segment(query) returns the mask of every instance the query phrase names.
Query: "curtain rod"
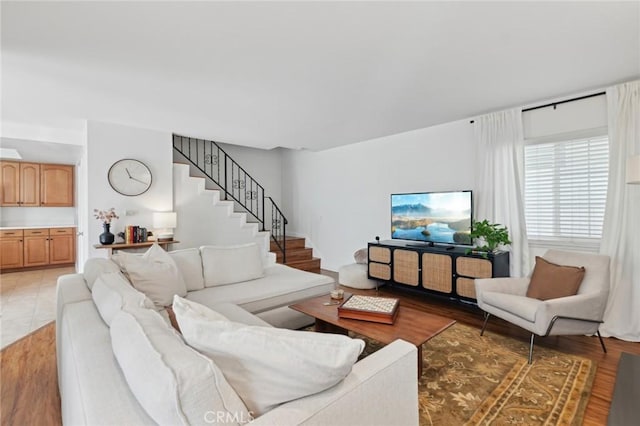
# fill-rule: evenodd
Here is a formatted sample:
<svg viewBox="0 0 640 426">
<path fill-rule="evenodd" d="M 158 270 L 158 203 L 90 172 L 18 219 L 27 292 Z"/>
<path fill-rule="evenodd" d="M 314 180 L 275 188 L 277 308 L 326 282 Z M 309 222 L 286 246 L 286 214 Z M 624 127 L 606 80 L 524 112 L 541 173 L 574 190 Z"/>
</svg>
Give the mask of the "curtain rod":
<svg viewBox="0 0 640 426">
<path fill-rule="evenodd" d="M 585 99 L 603 95 L 607 93 L 604 91 L 592 94 L 564 100 L 550 103 L 538 106 L 527 108 L 522 110 L 523 113 L 529 111 L 548 107 L 553 106 L 556 110 L 557 105 Z M 471 119 L 470 124 L 472 124 L 476 121 Z"/>
</svg>

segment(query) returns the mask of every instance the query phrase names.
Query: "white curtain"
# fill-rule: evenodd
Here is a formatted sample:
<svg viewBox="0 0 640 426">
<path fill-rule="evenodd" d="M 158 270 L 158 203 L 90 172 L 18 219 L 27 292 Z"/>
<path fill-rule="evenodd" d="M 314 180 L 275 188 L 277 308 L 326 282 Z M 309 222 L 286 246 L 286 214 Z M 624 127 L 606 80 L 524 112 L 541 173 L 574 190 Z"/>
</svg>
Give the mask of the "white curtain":
<svg viewBox="0 0 640 426">
<path fill-rule="evenodd" d="M 607 90 L 608 114 L 608 128 L 610 148 L 610 164 L 606 207 L 600 253 L 611 256 L 611 278 L 609 299 L 600 331 L 603 336 L 613 336 L 624 340 L 636 342 L 640 341 L 640 185 L 631 185 L 625 183 L 626 161 L 629 156 L 640 154 L 640 80 L 612 87 Z"/>
<path fill-rule="evenodd" d="M 510 276 L 520 277 L 527 275 L 530 267 L 529 252 L 524 212 L 523 181 L 523 157 L 524 145 L 522 121 L 522 113 L 519 108 L 485 115 L 475 120 L 476 149 L 478 162 L 477 169 L 477 186 L 474 194 L 475 210 L 475 220 L 487 220 L 507 226 L 512 243 L 510 251 Z"/>
</svg>

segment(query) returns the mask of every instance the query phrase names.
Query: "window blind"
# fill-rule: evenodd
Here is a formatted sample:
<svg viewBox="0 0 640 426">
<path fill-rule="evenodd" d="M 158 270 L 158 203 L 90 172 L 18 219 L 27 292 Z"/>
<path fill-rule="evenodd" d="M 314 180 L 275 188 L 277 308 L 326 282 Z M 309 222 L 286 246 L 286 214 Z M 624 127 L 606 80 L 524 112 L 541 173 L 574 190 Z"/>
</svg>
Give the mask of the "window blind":
<svg viewBox="0 0 640 426">
<path fill-rule="evenodd" d="M 575 139 L 566 141 L 525 145 L 525 212 L 528 237 L 532 239 L 553 239 L 560 240 L 597 239 L 601 238 L 607 191 L 609 149 L 608 144 L 608 135 L 596 137 Z"/>
</svg>

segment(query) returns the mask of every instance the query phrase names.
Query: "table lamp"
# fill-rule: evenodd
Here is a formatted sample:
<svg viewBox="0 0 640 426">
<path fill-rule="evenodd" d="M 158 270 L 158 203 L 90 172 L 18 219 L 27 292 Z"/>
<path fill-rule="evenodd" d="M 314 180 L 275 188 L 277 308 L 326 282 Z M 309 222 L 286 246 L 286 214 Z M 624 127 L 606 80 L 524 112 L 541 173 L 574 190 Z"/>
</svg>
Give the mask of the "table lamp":
<svg viewBox="0 0 640 426">
<path fill-rule="evenodd" d="M 155 230 L 156 236 L 156 241 L 173 241 L 173 230 L 177 225 L 177 214 L 174 212 L 153 212 L 153 225 Z"/>
</svg>

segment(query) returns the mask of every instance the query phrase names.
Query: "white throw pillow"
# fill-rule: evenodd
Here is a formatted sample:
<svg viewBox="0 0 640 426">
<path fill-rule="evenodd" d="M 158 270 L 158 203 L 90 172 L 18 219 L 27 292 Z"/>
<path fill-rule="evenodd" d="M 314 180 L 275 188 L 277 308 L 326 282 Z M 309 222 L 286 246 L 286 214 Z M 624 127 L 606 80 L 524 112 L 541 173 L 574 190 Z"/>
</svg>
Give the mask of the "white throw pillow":
<svg viewBox="0 0 640 426">
<path fill-rule="evenodd" d="M 111 272 L 116 272 L 120 271 L 119 265 L 109 259 L 99 258 L 89 258 L 85 263 L 84 267 L 83 276 L 88 287 L 91 290 L 96 280 L 101 274 Z"/>
<path fill-rule="evenodd" d="M 184 279 L 188 291 L 200 290 L 205 288 L 204 283 L 202 261 L 199 248 L 189 248 L 191 249 L 186 249 L 169 252 L 169 255 L 172 257 Z"/>
<path fill-rule="evenodd" d="M 159 425 L 202 425 L 214 423 L 245 423 L 252 419 L 243 403 L 214 362 L 186 345 L 177 333 L 161 319 L 158 313 L 152 310 L 133 309 L 120 311 L 113 320 L 110 331 L 113 353 L 124 375 L 130 390 L 147 413 Z"/>
<path fill-rule="evenodd" d="M 128 255 L 124 257 L 124 265 L 129 279 L 135 288 L 147 295 L 158 307 L 163 307 L 171 305 L 174 295 L 186 296 L 187 290 L 186 285 L 172 257 L 158 245 L 154 243 L 143 256 L 132 256 Z"/>
<path fill-rule="evenodd" d="M 255 243 L 230 246 L 204 246 L 200 247 L 202 257 L 204 281 L 205 287 L 236 283 L 260 278 L 264 276 L 264 269 L 259 246 Z"/>
<path fill-rule="evenodd" d="M 120 272 L 111 272 L 109 273 L 104 273 L 96 279 L 92 289 L 92 298 L 98 310 L 100 315 L 106 324 L 110 326 L 114 317 L 118 312 L 126 307 L 154 308 L 153 302 L 142 293 L 133 288 Z"/>
<path fill-rule="evenodd" d="M 367 264 L 368 262 L 368 249 L 366 248 L 361 248 L 354 253 L 354 259 L 357 264 Z"/>
<path fill-rule="evenodd" d="M 365 345 L 363 341 L 341 335 L 289 330 L 285 329 L 246 325 L 230 321 L 206 307 L 185 299 L 176 297 L 172 306 L 186 343 L 204 354 L 211 357 L 252 413 L 258 416 L 285 402 L 320 392 L 337 384 L 348 375 Z"/>
</svg>

